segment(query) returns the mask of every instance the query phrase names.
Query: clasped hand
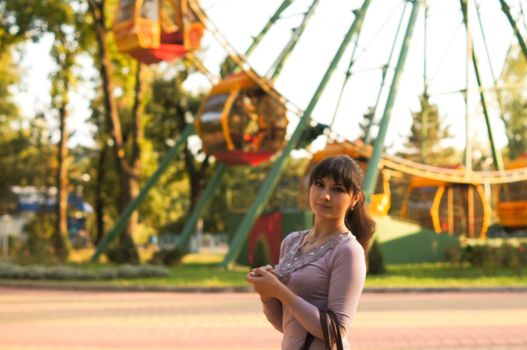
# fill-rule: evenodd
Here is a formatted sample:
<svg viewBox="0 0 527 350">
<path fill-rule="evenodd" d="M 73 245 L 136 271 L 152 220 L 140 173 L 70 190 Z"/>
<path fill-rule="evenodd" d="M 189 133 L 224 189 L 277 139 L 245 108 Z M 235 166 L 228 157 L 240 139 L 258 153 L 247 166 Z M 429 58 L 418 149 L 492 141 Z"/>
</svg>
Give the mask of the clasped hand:
<svg viewBox="0 0 527 350">
<path fill-rule="evenodd" d="M 277 294 L 284 285 L 278 279 L 272 266 L 268 265 L 253 269 L 246 275 L 246 280 L 251 283 L 256 291 L 260 296 L 263 301 L 266 301 L 277 297 Z"/>
</svg>

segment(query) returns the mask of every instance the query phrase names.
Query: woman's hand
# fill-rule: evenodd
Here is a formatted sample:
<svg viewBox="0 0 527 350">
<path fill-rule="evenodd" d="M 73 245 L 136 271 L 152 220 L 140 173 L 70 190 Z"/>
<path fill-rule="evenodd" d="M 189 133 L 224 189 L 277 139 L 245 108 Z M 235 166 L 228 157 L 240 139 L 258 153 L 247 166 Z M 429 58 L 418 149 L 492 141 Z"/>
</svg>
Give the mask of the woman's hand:
<svg viewBox="0 0 527 350">
<path fill-rule="evenodd" d="M 261 299 L 264 301 L 270 300 L 272 298 L 276 298 L 281 289 L 286 288 L 279 280 L 275 274 L 274 269 L 269 265 L 253 269 L 252 269 L 250 273 L 246 276 L 246 280 L 252 284 L 258 294 L 260 294 Z"/>
</svg>

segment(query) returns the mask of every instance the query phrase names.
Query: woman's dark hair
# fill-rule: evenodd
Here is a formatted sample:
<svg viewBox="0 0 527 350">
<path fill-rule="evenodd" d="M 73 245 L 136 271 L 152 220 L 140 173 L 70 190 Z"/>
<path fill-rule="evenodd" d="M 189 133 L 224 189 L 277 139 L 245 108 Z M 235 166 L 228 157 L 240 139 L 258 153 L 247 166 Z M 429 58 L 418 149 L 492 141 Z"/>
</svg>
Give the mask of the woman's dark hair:
<svg viewBox="0 0 527 350">
<path fill-rule="evenodd" d="M 362 246 L 367 253 L 369 244 L 375 230 L 375 222 L 370 216 L 367 208 L 364 204 L 365 198 L 361 190 L 363 181 L 363 172 L 358 163 L 350 157 L 346 155 L 339 155 L 326 158 L 317 165 L 311 173 L 309 181 L 309 188 L 316 181 L 330 176 L 335 182 L 343 185 L 349 193 L 354 195 L 359 194 L 359 199 L 352 210 L 348 210 L 345 217 L 345 224 Z"/>
</svg>

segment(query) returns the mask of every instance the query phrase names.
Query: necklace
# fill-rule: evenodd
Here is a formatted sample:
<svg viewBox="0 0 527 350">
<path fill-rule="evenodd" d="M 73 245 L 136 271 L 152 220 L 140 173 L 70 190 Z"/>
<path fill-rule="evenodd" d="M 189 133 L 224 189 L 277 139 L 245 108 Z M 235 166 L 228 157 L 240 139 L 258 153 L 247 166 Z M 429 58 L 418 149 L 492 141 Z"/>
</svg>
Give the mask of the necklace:
<svg viewBox="0 0 527 350">
<path fill-rule="evenodd" d="M 320 236 L 314 236 L 313 231 L 311 231 L 303 237 L 305 238 L 301 244 L 301 248 L 303 248 L 309 245 L 313 245 L 321 238 L 325 237 L 328 238 L 324 240 L 324 242 L 330 239 L 335 234 L 331 234 Z M 337 232 L 338 235 L 342 235 L 342 233 L 339 233 Z"/>
</svg>

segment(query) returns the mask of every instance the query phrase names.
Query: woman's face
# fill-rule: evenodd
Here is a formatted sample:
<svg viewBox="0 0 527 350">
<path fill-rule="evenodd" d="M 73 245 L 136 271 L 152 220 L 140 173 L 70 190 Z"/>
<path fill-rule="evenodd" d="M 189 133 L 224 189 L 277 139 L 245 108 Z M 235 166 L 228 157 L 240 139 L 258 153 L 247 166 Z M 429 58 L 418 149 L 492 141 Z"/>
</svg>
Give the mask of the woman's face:
<svg viewBox="0 0 527 350">
<path fill-rule="evenodd" d="M 343 184 L 337 183 L 330 177 L 324 177 L 326 178 L 315 180 L 309 188 L 309 201 L 311 209 L 318 219 L 328 219 L 339 220 L 344 218 L 347 210 L 352 206 L 355 201 L 353 194 L 348 192 L 346 188 Z"/>
</svg>

